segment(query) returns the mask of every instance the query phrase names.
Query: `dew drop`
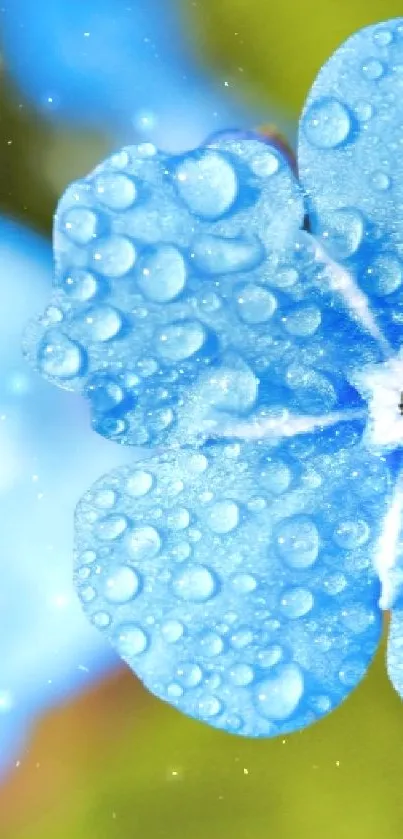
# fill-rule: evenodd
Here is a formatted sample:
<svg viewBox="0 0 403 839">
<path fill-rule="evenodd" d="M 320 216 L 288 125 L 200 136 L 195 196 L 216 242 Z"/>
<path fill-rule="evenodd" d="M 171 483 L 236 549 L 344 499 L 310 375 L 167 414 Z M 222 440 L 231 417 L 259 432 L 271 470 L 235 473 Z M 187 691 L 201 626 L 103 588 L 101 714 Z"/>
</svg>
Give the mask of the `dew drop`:
<svg viewBox="0 0 403 839">
<path fill-rule="evenodd" d="M 362 278 L 361 284 L 367 293 L 382 297 L 393 293 L 401 286 L 403 277 L 403 268 L 402 264 L 398 258 L 392 254 L 382 254 L 377 257 L 374 260 L 368 267 Z"/>
<path fill-rule="evenodd" d="M 184 629 L 183 624 L 176 620 L 172 619 L 165 622 L 161 627 L 161 631 L 163 635 L 164 639 L 167 643 L 175 643 L 182 637 L 184 633 Z"/>
<path fill-rule="evenodd" d="M 253 639 L 253 632 L 247 627 L 239 627 L 236 632 L 231 635 L 231 644 L 234 649 L 243 649 L 247 647 L 252 643 Z"/>
<path fill-rule="evenodd" d="M 121 211 L 128 209 L 135 202 L 137 193 L 134 181 L 125 175 L 121 174 L 107 173 L 109 174 L 101 174 L 96 177 L 94 185 L 94 190 L 98 200 L 112 210 Z"/>
<path fill-rule="evenodd" d="M 116 494 L 113 490 L 109 489 L 102 489 L 93 494 L 93 504 L 97 507 L 101 509 L 110 509 L 114 507 L 117 498 Z"/>
<path fill-rule="evenodd" d="M 261 470 L 259 478 L 259 482 L 265 489 L 267 491 L 275 495 L 280 495 L 288 489 L 292 480 L 292 474 L 288 465 L 280 460 L 273 460 L 270 458 L 264 458 L 261 464 Z"/>
<path fill-rule="evenodd" d="M 190 515 L 189 511 L 185 508 L 178 508 L 170 511 L 167 517 L 167 526 L 175 530 L 184 530 L 189 526 L 190 522 Z"/>
<path fill-rule="evenodd" d="M 217 588 L 217 581 L 211 571 L 206 566 L 194 564 L 196 565 L 188 565 L 175 575 L 172 586 L 175 595 L 180 598 L 186 601 L 198 603 L 205 602 L 215 595 Z"/>
<path fill-rule="evenodd" d="M 336 259 L 347 259 L 356 254 L 363 242 L 365 233 L 365 222 L 363 216 L 359 211 L 352 208 L 342 208 L 327 214 L 323 223 L 322 238 L 328 252 Z"/>
<path fill-rule="evenodd" d="M 345 143 L 348 139 L 352 130 L 352 123 L 350 115 L 345 105 L 335 98 L 327 97 L 316 101 L 310 105 L 303 118 L 303 127 L 308 141 L 314 146 L 320 149 L 333 149 Z"/>
<path fill-rule="evenodd" d="M 393 34 L 390 30 L 386 28 L 382 28 L 375 31 L 373 35 L 373 40 L 376 45 L 380 47 L 384 47 L 390 45 L 393 39 Z"/>
<path fill-rule="evenodd" d="M 192 260 L 195 266 L 200 271 L 212 275 L 227 274 L 251 270 L 257 267 L 264 258 L 264 249 L 257 237 L 224 238 L 209 234 L 200 235 L 193 247 Z"/>
<path fill-rule="evenodd" d="M 131 567 L 122 565 L 115 568 L 110 572 L 106 579 L 104 588 L 105 592 L 105 597 L 110 603 L 121 604 L 126 603 L 133 599 L 139 591 L 140 581 L 137 573 Z"/>
<path fill-rule="evenodd" d="M 178 679 L 183 686 L 187 688 L 195 687 L 201 683 L 203 675 L 201 668 L 197 665 L 192 663 L 184 663 L 178 668 L 177 673 Z"/>
<path fill-rule="evenodd" d="M 129 623 L 121 625 L 115 633 L 114 640 L 118 651 L 122 658 L 130 660 L 133 656 L 136 656 L 142 653 L 147 649 L 149 641 L 145 632 L 140 627 Z"/>
<path fill-rule="evenodd" d="M 86 358 L 84 350 L 79 343 L 71 340 L 61 333 L 54 331 L 48 331 L 39 346 L 37 359 L 39 368 L 44 375 L 59 378 L 65 380 L 74 378 L 82 372 Z"/>
<path fill-rule="evenodd" d="M 158 531 L 151 526 L 144 526 L 135 528 L 128 533 L 127 544 L 128 550 L 131 557 L 138 561 L 153 558 L 158 554 L 161 548 L 161 540 Z"/>
<path fill-rule="evenodd" d="M 165 361 L 173 363 L 184 360 L 193 356 L 201 350 L 206 340 L 206 332 L 201 322 L 188 320 L 168 325 L 158 332 L 156 336 L 157 347 L 159 354 Z"/>
<path fill-rule="evenodd" d="M 314 334 L 321 324 L 321 313 L 318 307 L 314 306 L 301 306 L 283 318 L 284 327 L 288 333 L 297 337 L 307 337 Z"/>
<path fill-rule="evenodd" d="M 240 514 L 238 505 L 234 502 L 229 500 L 223 500 L 216 503 L 210 507 L 206 513 L 206 523 L 213 532 L 219 534 L 226 534 L 235 529 L 239 522 L 239 518 Z"/>
<path fill-rule="evenodd" d="M 100 273 L 108 277 L 117 278 L 121 277 L 128 273 L 133 267 L 136 259 L 136 252 L 134 246 L 130 240 L 122 236 L 113 235 L 99 243 L 93 254 L 93 263 L 96 270 Z"/>
<path fill-rule="evenodd" d="M 149 493 L 153 485 L 153 477 L 151 473 L 143 470 L 135 470 L 126 481 L 126 491 L 133 497 L 143 497 Z"/>
<path fill-rule="evenodd" d="M 151 252 L 142 259 L 138 267 L 138 286 L 146 298 L 157 303 L 165 303 L 175 299 L 183 290 L 185 286 L 187 273 L 184 259 L 179 251 L 171 245 L 163 245 Z"/>
<path fill-rule="evenodd" d="M 122 329 L 123 324 L 120 312 L 116 309 L 107 305 L 93 307 L 86 311 L 80 319 L 80 325 L 86 341 L 95 342 L 107 342 L 117 337 Z"/>
<path fill-rule="evenodd" d="M 301 515 L 292 517 L 283 521 L 278 528 L 276 540 L 277 551 L 281 558 L 290 566 L 294 568 L 301 569 L 309 567 L 314 564 L 318 557 L 319 549 L 319 534 L 314 522 L 307 517 Z"/>
<path fill-rule="evenodd" d="M 250 160 L 249 165 L 255 175 L 263 178 L 270 177 L 278 172 L 280 167 L 280 162 L 278 157 L 272 152 L 265 149 L 263 149 L 258 152 L 256 152 Z"/>
<path fill-rule="evenodd" d="M 333 536 L 335 542 L 342 548 L 350 550 L 360 547 L 368 541 L 370 534 L 370 529 L 367 523 L 361 519 L 357 519 L 353 521 L 343 521 L 338 524 Z"/>
<path fill-rule="evenodd" d="M 121 515 L 110 515 L 101 520 L 97 524 L 97 532 L 98 538 L 104 541 L 112 541 L 120 537 L 124 533 L 127 528 L 128 524 L 126 517 Z"/>
<path fill-rule="evenodd" d="M 70 240 L 76 244 L 83 246 L 87 244 L 97 236 L 98 218 L 95 212 L 88 208 L 82 207 L 73 207 L 64 214 L 62 221 L 62 228 Z"/>
<path fill-rule="evenodd" d="M 198 702 L 198 709 L 200 717 L 204 719 L 209 719 L 218 715 L 222 709 L 222 705 L 220 701 L 215 697 L 206 696 Z"/>
<path fill-rule="evenodd" d="M 99 629 L 106 629 L 110 625 L 111 621 L 111 617 L 106 611 L 100 611 L 93 614 L 91 619 L 93 624 Z"/>
<path fill-rule="evenodd" d="M 271 720 L 284 720 L 291 716 L 296 710 L 303 695 L 304 689 L 304 682 L 303 675 L 299 667 L 295 664 L 285 664 L 278 667 L 277 675 L 272 678 L 266 679 L 257 686 L 256 695 L 256 699 L 258 710 L 263 716 Z"/>
<path fill-rule="evenodd" d="M 367 670 L 366 662 L 361 659 L 353 657 L 349 657 L 343 662 L 339 672 L 339 678 L 342 684 L 346 685 L 348 687 L 353 687 L 361 681 Z"/>
<path fill-rule="evenodd" d="M 285 616 L 291 619 L 296 619 L 309 613 L 313 607 L 314 601 L 312 593 L 307 589 L 299 587 L 291 588 L 283 592 L 280 603 L 281 609 Z"/>
<path fill-rule="evenodd" d="M 391 180 L 389 176 L 385 173 L 379 171 L 372 174 L 371 179 L 371 183 L 374 189 L 382 192 L 386 191 L 390 188 L 391 184 Z"/>
<path fill-rule="evenodd" d="M 365 78 L 371 81 L 375 81 L 380 79 L 385 73 L 385 66 L 379 60 L 374 58 L 375 59 L 369 59 L 364 62 L 362 66 L 362 73 Z"/>
<path fill-rule="evenodd" d="M 64 291 L 71 297 L 81 302 L 87 301 L 94 297 L 98 290 L 98 286 L 96 278 L 91 272 L 78 269 L 73 269 L 63 277 L 61 284 Z"/>
<path fill-rule="evenodd" d="M 184 158 L 175 171 L 175 183 L 181 197 L 192 213 L 206 219 L 217 219 L 229 210 L 237 197 L 238 185 L 236 174 L 230 163 L 221 155 L 213 151 L 208 151 L 199 156 L 194 155 Z"/>
<path fill-rule="evenodd" d="M 277 303 L 276 299 L 272 293 L 264 288 L 255 284 L 250 283 L 242 287 L 237 294 L 236 301 L 239 314 L 242 320 L 249 324 L 257 324 L 264 323 L 271 318 L 277 307 Z"/>
<path fill-rule="evenodd" d="M 213 657 L 217 656 L 221 654 L 224 648 L 224 643 L 221 637 L 217 633 L 211 632 L 204 632 L 200 638 L 200 650 L 201 654 L 209 657 Z"/>
</svg>

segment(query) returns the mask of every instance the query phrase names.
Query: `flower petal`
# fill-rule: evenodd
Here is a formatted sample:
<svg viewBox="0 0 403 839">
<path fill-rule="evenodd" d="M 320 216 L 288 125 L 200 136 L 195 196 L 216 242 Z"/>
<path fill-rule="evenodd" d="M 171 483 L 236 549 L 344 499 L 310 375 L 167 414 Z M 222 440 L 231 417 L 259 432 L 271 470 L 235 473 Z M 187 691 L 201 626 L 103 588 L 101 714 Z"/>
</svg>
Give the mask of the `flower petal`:
<svg viewBox="0 0 403 839">
<path fill-rule="evenodd" d="M 362 408 L 362 399 L 346 382 L 348 370 L 381 360 L 377 343 L 349 318 L 342 300 L 333 296 L 321 255 L 313 239 L 300 229 L 303 219 L 302 198 L 293 174 L 278 149 L 252 135 L 226 133 L 213 139 L 207 146 L 178 158 L 161 155 L 148 145 L 127 149 L 107 160 L 91 176 L 69 188 L 60 203 L 55 221 L 56 290 L 43 318 L 30 326 L 25 349 L 32 363 L 46 377 L 63 388 L 80 390 L 91 402 L 93 427 L 104 436 L 126 444 L 203 442 L 208 435 L 222 434 L 225 416 L 241 421 L 275 411 L 318 417 L 345 407 Z"/>
<path fill-rule="evenodd" d="M 301 118 L 299 138 L 299 169 L 301 181 L 307 192 L 312 231 L 320 237 L 333 258 L 350 269 L 360 288 L 368 298 L 379 325 L 393 347 L 400 347 L 403 318 L 403 178 L 401 132 L 403 117 L 403 18 L 363 29 L 347 40 L 322 68 L 310 92 Z"/>
<path fill-rule="evenodd" d="M 298 437 L 274 447 L 214 444 L 201 450 L 174 450 L 115 471 L 98 481 L 84 497 L 77 508 L 75 583 L 85 612 L 154 694 L 187 714 L 229 732 L 254 737 L 274 736 L 303 728 L 335 708 L 362 679 L 379 642 L 382 615 L 378 607 L 379 581 L 371 565 L 392 482 L 385 458 L 372 456 L 359 446 L 342 447 L 351 440 L 341 426 L 338 445 L 321 451 L 319 435 L 302 443 Z"/>
</svg>

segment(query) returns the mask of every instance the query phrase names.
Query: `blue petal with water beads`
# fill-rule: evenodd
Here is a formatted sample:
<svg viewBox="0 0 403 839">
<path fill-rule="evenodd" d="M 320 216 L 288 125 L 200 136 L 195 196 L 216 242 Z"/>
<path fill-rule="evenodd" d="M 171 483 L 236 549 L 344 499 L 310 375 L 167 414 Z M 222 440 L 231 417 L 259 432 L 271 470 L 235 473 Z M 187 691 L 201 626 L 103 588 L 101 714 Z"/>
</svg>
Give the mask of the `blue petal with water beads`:
<svg viewBox="0 0 403 839">
<path fill-rule="evenodd" d="M 75 582 L 85 612 L 153 693 L 189 715 L 227 731 L 251 737 L 265 737 L 288 733 L 310 724 L 335 708 L 362 678 L 377 647 L 381 629 L 381 613 L 378 607 L 379 581 L 370 561 L 378 542 L 391 481 L 388 463 L 351 444 L 351 434 L 340 433 L 338 444 L 327 454 L 312 442 L 301 450 L 294 440 L 272 447 L 238 443 L 209 445 L 200 450 L 175 449 L 111 473 L 97 482 L 81 501 L 77 509 Z"/>
<path fill-rule="evenodd" d="M 126 445 L 147 444 L 155 447 L 153 458 L 105 477 L 84 498 L 77 510 L 75 582 L 85 610 L 151 691 L 186 713 L 221 728 L 249 736 L 271 736 L 300 729 L 338 705 L 363 676 L 379 641 L 381 608 L 399 607 L 397 561 L 403 496 L 399 451 L 403 437 L 398 409 L 403 363 L 397 349 L 399 282 L 391 267 L 399 264 L 398 190 L 387 204 L 389 182 L 366 175 L 393 163 L 395 127 L 400 121 L 400 106 L 386 71 L 386 51 L 398 42 L 400 21 L 361 32 L 333 57 L 315 83 L 301 122 L 300 160 L 314 237 L 301 229 L 306 209 L 300 187 L 280 150 L 250 135 L 228 133 L 179 158 L 158 153 L 150 144 L 124 149 L 66 192 L 55 220 L 56 275 L 54 296 L 44 316 L 29 327 L 24 348 L 31 362 L 54 384 L 83 393 L 90 401 L 95 430 Z M 393 616 L 388 670 L 399 691 L 399 613 Z M 382 121 L 370 122 L 370 103 L 381 109 Z M 343 100 L 342 89 L 349 97 L 356 82 L 361 98 Z M 369 42 L 384 52 L 368 59 Z M 382 146 L 383 135 L 391 140 L 390 151 Z M 389 109 L 383 109 L 382 96 L 389 95 Z M 376 286 L 376 264 L 383 273 Z M 233 437 L 231 445 L 215 438 Z"/>
<path fill-rule="evenodd" d="M 298 157 L 301 183 L 306 190 L 312 231 L 321 238 L 336 261 L 346 264 L 367 296 L 381 326 L 385 329 L 395 350 L 400 347 L 403 311 L 403 175 L 401 126 L 403 121 L 403 18 L 363 29 L 347 40 L 322 68 L 308 97 L 300 123 Z"/>
</svg>

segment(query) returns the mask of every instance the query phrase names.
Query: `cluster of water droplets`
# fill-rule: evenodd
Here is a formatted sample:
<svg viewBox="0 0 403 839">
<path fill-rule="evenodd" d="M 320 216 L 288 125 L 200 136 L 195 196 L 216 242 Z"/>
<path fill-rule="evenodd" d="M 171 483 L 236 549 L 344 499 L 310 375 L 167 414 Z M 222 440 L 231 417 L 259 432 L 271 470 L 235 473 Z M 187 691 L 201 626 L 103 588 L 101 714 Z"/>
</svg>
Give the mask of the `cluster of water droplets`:
<svg viewBox="0 0 403 839">
<path fill-rule="evenodd" d="M 378 642 L 380 623 L 378 610 L 371 605 L 380 586 L 365 560 L 377 541 L 379 528 L 379 490 L 387 490 L 390 480 L 386 463 L 363 463 L 354 450 L 342 449 L 334 459 L 325 454 L 309 460 L 291 443 L 276 449 L 236 444 L 216 445 L 199 450 L 177 450 L 125 467 L 97 482 L 82 500 L 77 511 L 75 580 L 81 602 L 91 621 L 107 635 L 119 653 L 152 692 L 189 715 L 238 734 L 257 737 L 277 735 L 308 724 L 335 707 L 362 676 Z"/>
</svg>

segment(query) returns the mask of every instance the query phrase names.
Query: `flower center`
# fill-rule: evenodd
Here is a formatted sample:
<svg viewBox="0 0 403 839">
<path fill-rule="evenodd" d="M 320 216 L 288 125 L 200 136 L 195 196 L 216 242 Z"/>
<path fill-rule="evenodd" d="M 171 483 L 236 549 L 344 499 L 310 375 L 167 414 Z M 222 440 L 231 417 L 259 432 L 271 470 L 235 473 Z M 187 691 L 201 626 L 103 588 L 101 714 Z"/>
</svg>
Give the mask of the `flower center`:
<svg viewBox="0 0 403 839">
<path fill-rule="evenodd" d="M 400 385 L 403 381 L 403 354 L 399 354 L 384 362 L 366 365 L 361 371 L 354 371 L 350 379 L 351 383 L 368 403 L 368 420 L 364 440 L 369 447 L 387 451 L 403 446 L 403 392 Z"/>
</svg>

